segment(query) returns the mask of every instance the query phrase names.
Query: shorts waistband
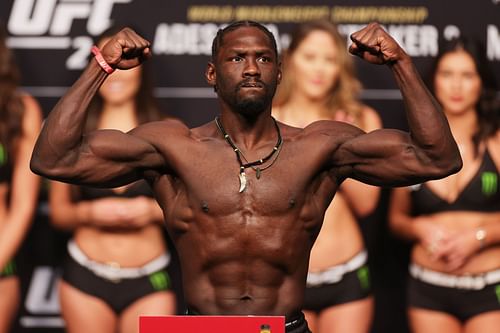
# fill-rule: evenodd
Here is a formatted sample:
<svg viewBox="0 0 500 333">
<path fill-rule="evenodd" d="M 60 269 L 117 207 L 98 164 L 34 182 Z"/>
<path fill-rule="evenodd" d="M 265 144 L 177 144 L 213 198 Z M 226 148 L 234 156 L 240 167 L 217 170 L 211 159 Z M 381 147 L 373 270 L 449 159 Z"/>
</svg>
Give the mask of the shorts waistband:
<svg viewBox="0 0 500 333">
<path fill-rule="evenodd" d="M 295 315 L 293 315 L 286 319 L 285 326 L 285 330 L 288 331 L 295 329 L 305 324 L 305 317 L 303 313 L 304 312 L 300 312 Z"/>
<path fill-rule="evenodd" d="M 482 289 L 488 285 L 494 284 L 500 282 L 500 269 L 498 269 L 485 273 L 473 275 L 453 275 L 427 269 L 415 263 L 411 263 L 409 267 L 409 272 L 412 277 L 418 280 L 437 286 L 451 288 L 473 290 L 478 290 Z"/>
<path fill-rule="evenodd" d="M 149 275 L 167 267 L 170 261 L 170 253 L 165 253 L 147 263 L 141 267 L 125 268 L 120 267 L 118 263 L 105 263 L 97 262 L 87 257 L 79 247 L 74 240 L 70 240 L 67 245 L 68 252 L 72 259 L 82 266 L 86 267 L 98 276 L 114 282 L 120 281 L 122 279 L 133 279 Z"/>
<path fill-rule="evenodd" d="M 309 272 L 307 276 L 307 286 L 309 287 L 316 286 L 324 284 L 332 283 L 336 283 L 340 281 L 345 274 L 356 270 L 360 268 L 367 263 L 368 256 L 366 250 L 363 250 L 346 262 L 332 267 L 326 270 L 319 272 Z"/>
<path fill-rule="evenodd" d="M 286 331 L 294 329 L 304 324 L 305 322 L 305 317 L 303 313 L 304 312 L 299 312 L 289 317 L 286 317 L 285 322 L 285 327 Z M 194 310 L 188 307 L 187 307 L 185 311 L 185 315 L 194 316 L 202 315 L 201 314 Z"/>
</svg>

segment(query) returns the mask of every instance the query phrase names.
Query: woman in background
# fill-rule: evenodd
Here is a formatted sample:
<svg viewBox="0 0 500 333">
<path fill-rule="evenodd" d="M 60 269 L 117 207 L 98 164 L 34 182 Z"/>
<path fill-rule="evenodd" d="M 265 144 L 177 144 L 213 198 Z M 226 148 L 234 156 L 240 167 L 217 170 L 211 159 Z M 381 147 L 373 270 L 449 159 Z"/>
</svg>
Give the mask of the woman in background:
<svg viewBox="0 0 500 333">
<path fill-rule="evenodd" d="M 360 333 L 369 331 L 373 315 L 373 299 L 371 294 L 366 251 L 357 218 L 368 215 L 376 206 L 379 193 L 378 188 L 349 179 L 344 182 L 326 212 L 322 228 L 311 252 L 305 297 L 304 311 L 311 330 L 316 333 L 341 332 Z M 362 86 L 356 78 L 353 61 L 347 50 L 345 39 L 339 34 L 335 25 L 328 21 L 315 21 L 300 25 L 292 36 L 291 43 L 284 56 L 283 80 L 279 86 L 273 107 L 273 115 L 280 121 L 296 127 L 305 127 L 311 123 L 320 120 L 335 120 L 349 122 L 368 132 L 381 127 L 381 120 L 374 110 L 362 104 L 357 98 Z"/>
<path fill-rule="evenodd" d="M 36 209 L 39 187 L 39 178 L 30 171 L 29 164 L 32 150 L 40 129 L 42 120 L 42 114 L 38 104 L 32 97 L 19 91 L 19 72 L 12 53 L 6 46 L 4 33 L 0 30 L 0 333 L 8 332 L 11 323 L 17 311 L 20 297 L 20 289 L 19 280 L 16 274 L 16 268 L 14 257 L 30 227 Z"/>
<path fill-rule="evenodd" d="M 68 256 L 60 286 L 60 297 L 62 313 L 67 325 L 68 332 L 119 333 L 138 332 L 138 315 L 167 315 L 176 313 L 175 298 L 167 271 L 170 258 L 162 229 L 163 223 L 163 212 L 156 202 L 148 184 L 143 180 L 113 190 L 74 186 L 56 182 L 52 183 L 50 193 L 51 216 L 53 224 L 61 228 L 73 231 L 73 238 L 68 244 Z M 107 79 L 90 105 L 86 131 L 91 135 L 93 129 L 106 129 L 126 132 L 145 122 L 160 120 L 161 116 L 152 95 L 152 91 L 144 65 L 124 71 L 117 70 Z M 102 47 L 118 29 L 110 29 L 99 39 L 98 46 Z"/>
<path fill-rule="evenodd" d="M 431 86 L 447 118 L 463 159 L 463 168 L 456 174 L 443 179 L 427 182 L 414 187 L 396 189 L 392 196 L 390 210 L 390 225 L 395 233 L 414 242 L 411 259 L 408 295 L 410 324 L 414 332 L 481 333 L 498 332 L 500 327 L 500 195 L 499 180 L 500 156 L 499 105 L 495 97 L 497 89 L 491 72 L 487 67 L 487 60 L 483 49 L 478 43 L 458 38 L 442 48 L 433 69 Z"/>
</svg>

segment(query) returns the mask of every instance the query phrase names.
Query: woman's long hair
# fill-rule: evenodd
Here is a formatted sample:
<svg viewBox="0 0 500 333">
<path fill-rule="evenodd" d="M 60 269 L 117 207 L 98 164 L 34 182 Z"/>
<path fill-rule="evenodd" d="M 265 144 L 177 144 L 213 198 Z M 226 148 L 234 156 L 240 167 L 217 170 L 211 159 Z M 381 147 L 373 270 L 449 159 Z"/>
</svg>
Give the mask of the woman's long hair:
<svg viewBox="0 0 500 333">
<path fill-rule="evenodd" d="M 431 68 L 430 74 L 427 79 L 427 83 L 433 93 L 435 93 L 434 81 L 438 66 L 443 57 L 447 54 L 460 51 L 463 51 L 470 55 L 475 65 L 476 69 L 481 81 L 481 93 L 475 108 L 477 114 L 478 124 L 478 128 L 472 139 L 473 139 L 475 154 L 477 154 L 481 143 L 496 133 L 499 129 L 500 117 L 500 104 L 496 96 L 498 86 L 492 71 L 489 65 L 484 46 L 481 42 L 464 37 L 460 37 L 447 42 L 442 42 L 440 46 L 440 51 Z"/>
<path fill-rule="evenodd" d="M 331 36 L 338 51 L 336 60 L 339 68 L 339 76 L 328 97 L 327 105 L 333 118 L 334 114 L 339 110 L 343 111 L 354 117 L 358 125 L 361 121 L 362 105 L 358 100 L 362 86 L 360 82 L 356 77 L 355 66 L 352 58 L 348 53 L 345 38 L 341 36 L 333 22 L 325 20 L 318 20 L 300 24 L 292 35 L 290 45 L 283 55 L 283 77 L 282 81 L 278 87 L 277 94 L 274 101 L 275 105 L 280 106 L 285 105 L 289 100 L 294 91 L 294 82 L 295 78 L 290 74 L 290 58 L 307 36 L 314 31 L 322 31 L 327 33 Z"/>
<path fill-rule="evenodd" d="M 162 115 L 157 102 L 153 95 L 153 88 L 151 80 L 148 62 L 144 62 L 141 66 L 141 71 L 140 86 L 135 98 L 135 107 L 137 120 L 139 124 L 162 119 Z M 99 119 L 103 110 L 104 101 L 100 94 L 96 94 L 90 103 L 88 108 L 89 112 L 86 124 L 86 131 L 94 130 L 97 128 Z M 96 39 L 96 44 L 103 39 L 111 37 L 120 31 L 123 27 L 119 26 L 115 26 L 107 29 Z"/>
<path fill-rule="evenodd" d="M 15 156 L 16 144 L 17 140 L 22 134 L 22 120 L 24 112 L 24 106 L 20 95 L 18 91 L 18 87 L 20 82 L 20 75 L 19 70 L 15 62 L 13 52 L 6 46 L 6 32 L 0 27 L 0 142 L 7 151 L 7 155 L 12 157 Z M 13 159 L 9 159 L 11 164 Z"/>
</svg>

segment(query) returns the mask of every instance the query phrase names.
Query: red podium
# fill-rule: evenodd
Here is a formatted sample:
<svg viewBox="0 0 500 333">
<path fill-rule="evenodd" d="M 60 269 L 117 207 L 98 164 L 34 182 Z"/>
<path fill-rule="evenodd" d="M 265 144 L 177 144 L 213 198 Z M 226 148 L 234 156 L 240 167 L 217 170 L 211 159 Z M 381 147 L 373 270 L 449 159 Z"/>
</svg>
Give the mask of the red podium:
<svg viewBox="0 0 500 333">
<path fill-rule="evenodd" d="M 197 316 L 140 316 L 139 323 L 140 333 L 285 333 L 285 316 Z"/>
</svg>

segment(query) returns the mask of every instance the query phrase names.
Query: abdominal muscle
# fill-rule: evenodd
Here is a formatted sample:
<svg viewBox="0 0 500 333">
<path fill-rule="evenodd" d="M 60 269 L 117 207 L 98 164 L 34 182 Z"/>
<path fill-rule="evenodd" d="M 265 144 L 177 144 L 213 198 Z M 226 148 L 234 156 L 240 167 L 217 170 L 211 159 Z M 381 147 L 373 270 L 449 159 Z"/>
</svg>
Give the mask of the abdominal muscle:
<svg viewBox="0 0 500 333">
<path fill-rule="evenodd" d="M 285 315 L 289 316 L 299 312 L 301 304 L 303 285 L 296 276 L 287 276 L 282 270 L 263 260 L 256 259 L 251 262 L 243 263 L 239 260 L 228 261 L 217 265 L 202 273 L 192 277 L 192 281 L 186 281 L 185 285 L 192 286 L 185 291 L 187 305 L 194 311 L 202 314 L 211 315 L 215 314 L 224 315 Z"/>
</svg>

